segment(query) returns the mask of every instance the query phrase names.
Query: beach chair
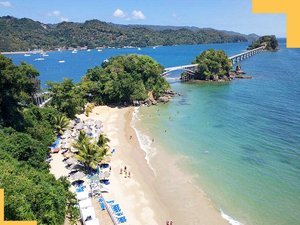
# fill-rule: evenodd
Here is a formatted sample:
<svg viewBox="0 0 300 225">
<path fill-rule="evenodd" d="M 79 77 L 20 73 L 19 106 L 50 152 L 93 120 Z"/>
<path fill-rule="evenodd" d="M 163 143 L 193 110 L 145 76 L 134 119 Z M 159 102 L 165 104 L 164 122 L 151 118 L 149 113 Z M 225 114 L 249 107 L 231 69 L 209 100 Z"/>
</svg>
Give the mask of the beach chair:
<svg viewBox="0 0 300 225">
<path fill-rule="evenodd" d="M 119 224 L 120 223 L 125 223 L 127 220 L 125 216 L 120 216 L 122 217 L 116 217 Z"/>
<path fill-rule="evenodd" d="M 118 212 L 120 213 L 115 213 L 115 216 L 119 217 L 123 216 L 123 212 Z"/>
<path fill-rule="evenodd" d="M 112 209 L 114 213 L 120 213 L 121 212 L 121 208 L 120 208 L 119 204 L 115 204 L 117 205 L 112 205 L 111 208 Z"/>
<path fill-rule="evenodd" d="M 109 200 L 105 202 L 108 204 L 113 204 L 114 202 L 114 200 Z"/>
</svg>

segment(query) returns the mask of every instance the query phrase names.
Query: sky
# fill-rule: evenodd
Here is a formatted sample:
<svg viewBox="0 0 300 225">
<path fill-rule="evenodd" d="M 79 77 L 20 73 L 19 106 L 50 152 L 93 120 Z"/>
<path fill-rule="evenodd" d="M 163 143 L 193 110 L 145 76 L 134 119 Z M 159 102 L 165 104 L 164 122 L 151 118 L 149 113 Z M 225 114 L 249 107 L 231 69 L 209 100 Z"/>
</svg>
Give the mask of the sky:
<svg viewBox="0 0 300 225">
<path fill-rule="evenodd" d="M 272 34 L 282 37 L 286 37 L 286 16 L 282 14 L 281 15 L 269 14 L 252 14 L 252 0 L 0 0 L 0 16 L 10 15 L 19 18 L 25 17 L 40 21 L 44 23 L 56 23 L 64 21 L 83 22 L 87 20 L 96 19 L 107 22 L 111 22 L 119 24 L 136 24 L 159 25 L 190 26 L 194 26 L 202 28 L 207 27 L 223 30 L 235 31 L 246 34 L 255 33 L 259 35 Z"/>
</svg>

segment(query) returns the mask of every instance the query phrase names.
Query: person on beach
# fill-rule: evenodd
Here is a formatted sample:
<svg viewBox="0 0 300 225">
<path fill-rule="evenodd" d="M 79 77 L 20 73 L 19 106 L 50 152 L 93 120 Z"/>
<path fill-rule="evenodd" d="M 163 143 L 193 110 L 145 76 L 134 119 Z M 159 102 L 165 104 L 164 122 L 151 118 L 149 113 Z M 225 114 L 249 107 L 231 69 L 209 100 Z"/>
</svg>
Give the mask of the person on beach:
<svg viewBox="0 0 300 225">
<path fill-rule="evenodd" d="M 132 135 L 130 135 L 130 139 L 132 139 Z"/>
<path fill-rule="evenodd" d="M 127 169 L 127 168 L 125 165 L 124 170 L 125 173 Z"/>
<path fill-rule="evenodd" d="M 123 173 L 123 169 L 121 167 L 120 172 L 121 175 Z"/>
<path fill-rule="evenodd" d="M 169 225 L 169 221 L 166 221 L 166 225 Z"/>
<path fill-rule="evenodd" d="M 131 174 L 129 170 L 128 175 L 128 177 L 129 179 Z"/>
<path fill-rule="evenodd" d="M 173 225 L 173 221 L 170 221 L 170 225 Z"/>
<path fill-rule="evenodd" d="M 124 171 L 125 176 L 123 177 L 126 178 L 127 178 L 127 171 Z"/>
<path fill-rule="evenodd" d="M 111 172 L 111 166 L 109 166 L 109 172 Z"/>
</svg>

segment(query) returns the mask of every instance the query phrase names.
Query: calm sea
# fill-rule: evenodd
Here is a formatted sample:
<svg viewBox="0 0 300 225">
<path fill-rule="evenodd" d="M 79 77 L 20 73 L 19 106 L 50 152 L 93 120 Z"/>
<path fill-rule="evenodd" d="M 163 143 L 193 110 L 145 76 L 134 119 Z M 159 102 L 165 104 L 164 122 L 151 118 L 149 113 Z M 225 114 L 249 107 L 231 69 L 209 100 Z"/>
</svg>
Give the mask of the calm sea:
<svg viewBox="0 0 300 225">
<path fill-rule="evenodd" d="M 146 133 L 151 133 L 155 140 L 171 152 L 187 156 L 188 160 L 182 162 L 180 166 L 193 175 L 217 207 L 243 224 L 260 225 L 300 225 L 300 63 L 300 50 L 285 48 L 285 41 L 281 39 L 281 49 L 277 52 L 261 53 L 241 63 L 242 69 L 252 76 L 253 80 L 235 80 L 229 83 L 217 84 L 189 84 L 177 82 L 172 82 L 172 88 L 182 94 L 170 103 L 156 107 L 144 108 L 140 111 L 141 122 Z M 79 51 L 76 55 L 69 52 L 49 52 L 44 61 L 34 61 L 40 55 L 32 55 L 28 58 L 21 55 L 9 55 L 16 62 L 25 61 L 34 65 L 41 73 L 41 80 L 61 81 L 63 77 L 69 77 L 76 81 L 90 68 L 100 64 L 103 60 L 112 56 L 129 53 L 146 54 L 151 56 L 166 67 L 188 64 L 202 51 L 209 48 L 224 49 L 230 56 L 246 49 L 247 43 L 233 44 L 179 46 L 135 49 L 104 49 L 101 53 L 95 50 L 89 51 Z M 65 63 L 58 63 L 59 60 L 65 60 Z"/>
</svg>

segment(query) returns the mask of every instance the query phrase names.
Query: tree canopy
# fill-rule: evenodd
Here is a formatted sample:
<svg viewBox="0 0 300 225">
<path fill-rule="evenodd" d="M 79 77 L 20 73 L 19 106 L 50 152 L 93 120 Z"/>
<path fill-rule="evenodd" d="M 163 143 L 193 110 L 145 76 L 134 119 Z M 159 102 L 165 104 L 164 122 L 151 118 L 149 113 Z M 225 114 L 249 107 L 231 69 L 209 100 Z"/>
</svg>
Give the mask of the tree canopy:
<svg viewBox="0 0 300 225">
<path fill-rule="evenodd" d="M 27 105 L 33 102 L 33 96 L 39 88 L 39 82 L 36 78 L 39 76 L 39 72 L 30 65 L 25 63 L 21 63 L 21 65 L 17 66 L 12 63 L 12 60 L 0 54 L 0 123 L 1 123 L 7 126 L 13 126 L 18 129 L 21 129 L 23 125 L 23 121 L 21 116 L 21 112 L 22 106 Z"/>
<path fill-rule="evenodd" d="M 80 86 L 73 83 L 71 79 L 65 78 L 61 83 L 53 82 L 47 82 L 49 92 L 53 93 L 52 94 L 52 99 L 50 103 L 54 108 L 61 112 L 65 114 L 70 118 L 74 118 L 76 114 L 76 113 L 81 112 L 83 111 L 85 102 L 84 97 L 85 93 L 82 91 Z"/>
<path fill-rule="evenodd" d="M 48 165 L 45 161 L 48 153 L 48 147 L 53 141 L 55 137 L 56 124 L 55 118 L 63 114 L 54 108 L 41 108 L 34 106 L 32 97 L 39 88 L 39 83 L 37 80 L 38 72 L 30 65 L 23 63 L 19 66 L 14 65 L 10 59 L 0 55 L 0 172 L 0 189 L 5 188 L 5 220 L 37 220 L 39 225 L 58 224 L 63 224 L 66 212 L 66 203 L 70 201 L 70 195 L 66 182 L 62 180 L 58 181 L 48 170 Z"/>
<path fill-rule="evenodd" d="M 169 85 L 165 79 L 159 75 L 163 72 L 163 67 L 155 61 L 150 56 L 134 55 L 128 55 L 124 56 L 111 57 L 110 59 L 102 64 L 102 67 L 96 67 L 93 69 L 88 70 L 87 74 L 83 78 L 81 82 L 81 88 L 90 96 L 89 99 L 99 104 L 132 102 L 136 100 L 145 100 L 148 96 L 148 92 L 153 92 L 154 97 L 160 97 L 165 90 L 169 89 Z"/>
<path fill-rule="evenodd" d="M 278 41 L 276 37 L 277 36 L 271 35 L 266 35 L 261 37 L 257 40 L 252 43 L 248 48 L 248 50 L 254 49 L 263 46 L 265 46 L 267 51 L 268 50 L 271 51 L 278 50 L 279 46 Z"/>
<path fill-rule="evenodd" d="M 206 80 L 215 80 L 223 78 L 228 77 L 231 67 L 232 67 L 231 62 L 228 57 L 224 51 L 220 50 L 219 50 L 210 49 L 203 52 L 198 56 L 196 58 L 193 62 L 193 64 L 198 64 L 198 70 L 195 75 L 195 79 Z"/>
</svg>

